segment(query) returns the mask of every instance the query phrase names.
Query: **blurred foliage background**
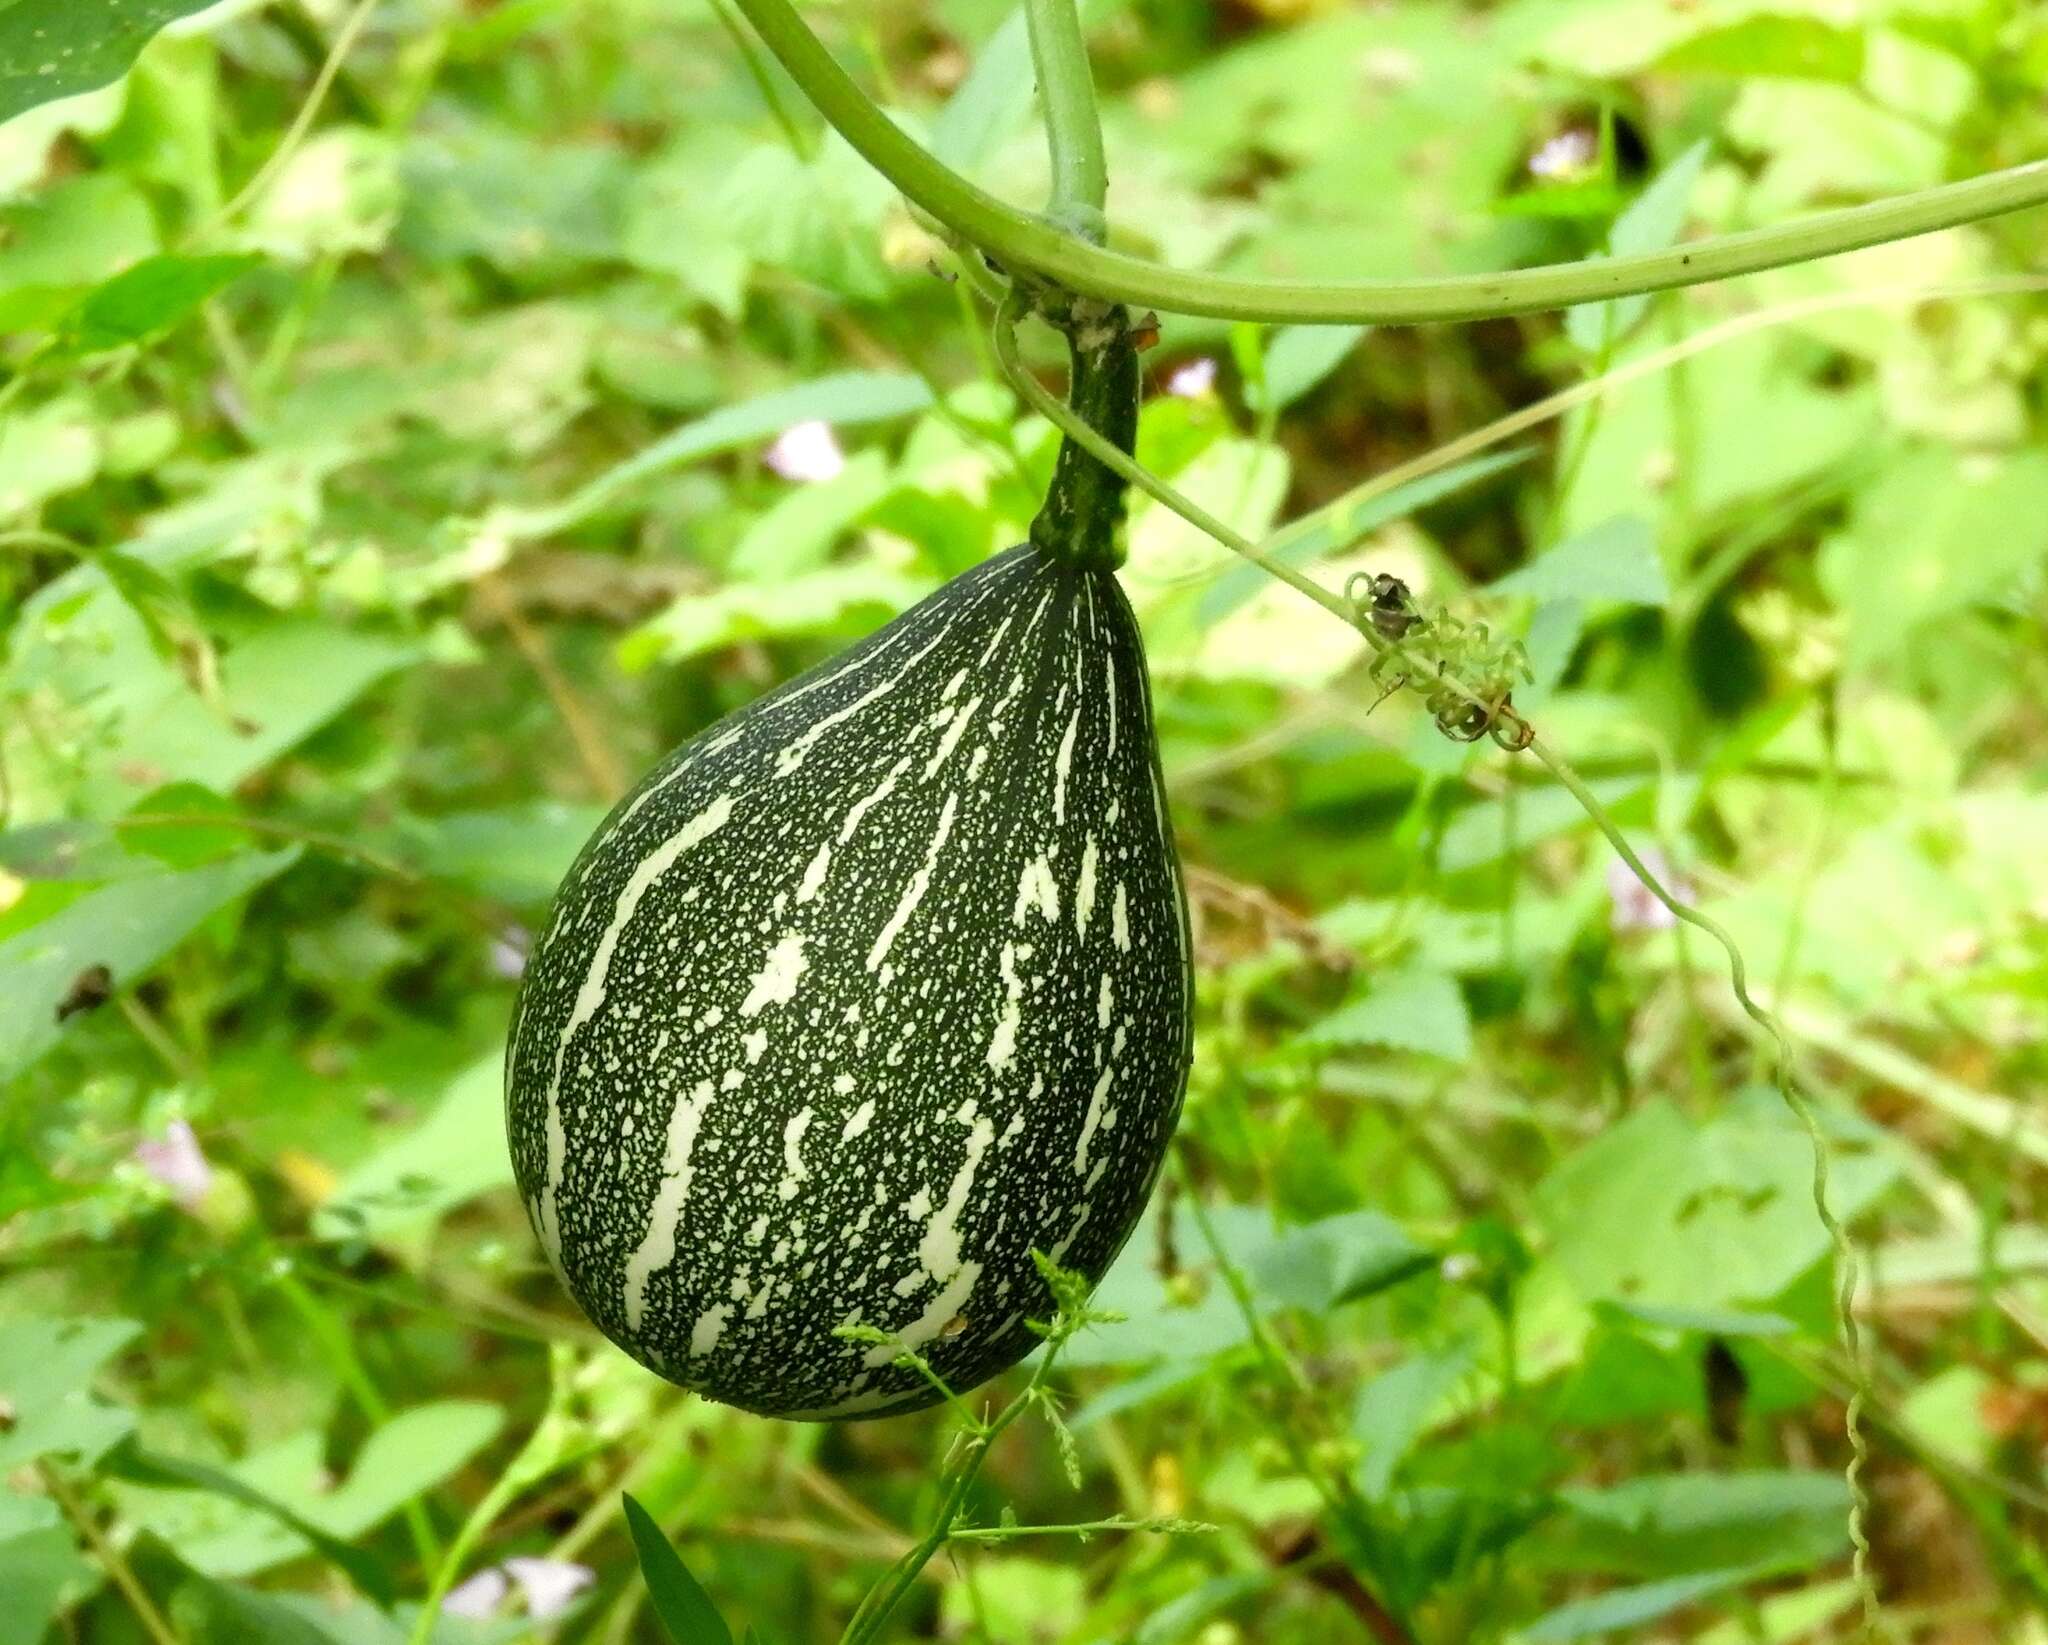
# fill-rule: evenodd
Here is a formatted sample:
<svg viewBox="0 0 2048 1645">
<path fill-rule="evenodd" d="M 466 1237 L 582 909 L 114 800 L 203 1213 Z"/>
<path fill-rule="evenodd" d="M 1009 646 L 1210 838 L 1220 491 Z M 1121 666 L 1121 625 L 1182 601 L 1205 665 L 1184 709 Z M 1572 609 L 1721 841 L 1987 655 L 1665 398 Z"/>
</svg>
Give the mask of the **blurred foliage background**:
<svg viewBox="0 0 2048 1645">
<path fill-rule="evenodd" d="M 599 1343 L 545 1273 L 508 1183 L 498 1059 L 523 945 L 574 850 L 624 784 L 667 749 L 1023 534 L 1055 445 L 993 376 L 981 321 L 902 205 L 751 50 L 717 0 L 255 0 L 174 22 L 117 83 L 0 124 L 0 1113 L 0 1643 L 654 1641 L 617 1498 L 643 1500 L 732 1619 L 771 1642 L 824 1640 L 931 1514 L 945 1415 L 835 1428 L 771 1424 L 684 1397 Z M 1807 1154 L 1708 949 L 1682 940 L 1539 768 L 1438 740 L 1410 699 L 1375 706 L 1355 635 L 1141 502 L 1125 580 L 1144 617 L 1199 942 L 1201 1026 L 1178 1170 L 1099 1296 L 1128 1319 L 1077 1340 L 1060 1375 L 1081 1481 L 1036 1421 L 1007 1436 L 971 1506 L 982 1525 L 1177 1513 L 1212 1531 L 961 1543 L 898 1616 L 897 1637 L 1021 1644 L 1644 1639 L 1731 1645 L 1850 1637 L 1842 1362 Z M 1303 544 L 1320 574 L 1391 570 L 1436 604 L 1524 636 L 1537 680 L 1516 698 L 1663 868 L 1730 926 L 1797 1036 L 1865 1263 L 1876 1574 L 1899 1640 L 2042 1642 L 2048 1412 L 2048 862 L 2047 313 L 2023 288 L 2048 235 L 2034 214 L 1683 294 L 1464 328 L 1268 332 L 1167 316 L 1149 363 L 1141 457 L 1252 534 L 1549 394 L 1638 363 L 1629 385 L 1532 424 Z M 1428 275 L 1639 249 L 2014 164 L 2048 146 L 2048 12 L 2004 0 L 1094 0 L 1116 242 L 1186 265 L 1300 275 Z M 875 0 L 814 10 L 828 41 L 909 128 L 992 189 L 1034 204 L 1046 187 L 1020 21 L 1005 0 Z M 443 1618 L 413 1616 L 462 1522 L 504 1480 Z M 1334 1534 L 1316 1479 L 1346 1481 L 1370 1535 Z"/>
</svg>

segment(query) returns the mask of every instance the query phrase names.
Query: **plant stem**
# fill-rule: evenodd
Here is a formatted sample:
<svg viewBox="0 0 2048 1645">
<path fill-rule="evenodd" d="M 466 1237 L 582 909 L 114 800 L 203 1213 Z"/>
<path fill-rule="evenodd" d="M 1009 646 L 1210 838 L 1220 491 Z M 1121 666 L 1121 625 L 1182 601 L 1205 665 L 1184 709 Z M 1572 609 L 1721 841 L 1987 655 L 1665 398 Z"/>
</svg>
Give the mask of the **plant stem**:
<svg viewBox="0 0 2048 1645">
<path fill-rule="evenodd" d="M 179 1637 L 141 1585 L 125 1558 L 93 1521 L 90 1510 L 73 1491 L 58 1466 L 46 1460 L 35 1465 L 42 1482 L 125 1599 L 154 1645 L 182 1645 Z"/>
<path fill-rule="evenodd" d="M 343 21 L 305 99 L 274 153 L 225 206 L 216 211 L 199 238 L 223 225 L 262 195 L 292 158 L 307 135 L 347 57 L 379 0 L 361 0 Z"/>
<path fill-rule="evenodd" d="M 1869 1567 L 1871 1548 L 1865 1528 L 1867 1502 L 1862 1476 L 1869 1459 L 1861 1419 L 1868 1377 L 1855 1311 L 1856 1267 L 1854 1248 L 1829 1199 L 1829 1148 L 1814 1111 L 1793 1080 L 1791 1043 L 1782 1025 L 1750 996 L 1742 953 L 1724 926 L 1672 895 L 1642 861 L 1574 768 L 1536 737 L 1526 747 L 1574 797 L 1649 893 L 1675 918 L 1706 933 L 1725 953 L 1732 989 L 1743 1012 L 1770 1037 L 1777 1057 L 1777 1090 L 1808 1134 L 1813 1160 L 1811 1196 L 1837 1264 L 1836 1310 L 1852 1388 L 1844 1412 L 1851 1457 L 1845 1475 L 1850 1497 L 1848 1529 L 1852 1546 L 1852 1576 L 1861 1600 L 1865 1633 L 1876 1638 L 1881 1615 Z"/>
<path fill-rule="evenodd" d="M 924 1568 L 953 1536 L 953 1527 L 997 1437 L 1031 1405 L 1031 1391 L 1040 1384 L 1054 1357 L 1049 1352 L 1024 1392 L 1007 1404 L 977 1432 L 970 1432 L 967 1452 L 956 1468 L 929 1528 L 914 1546 L 901 1556 L 859 1606 L 841 1638 L 841 1645 L 862 1645 L 876 1638 L 890 1613 L 919 1577 Z"/>
<path fill-rule="evenodd" d="M 1457 321 L 1551 309 L 1718 280 L 1898 240 L 2048 202 L 2048 162 L 2040 161 L 1864 205 L 1818 213 L 1795 222 L 1728 234 L 1660 251 L 1487 275 L 1377 282 L 1280 281 L 1178 270 L 1089 244 L 1051 221 L 1025 213 L 974 186 L 911 139 L 856 85 L 802 20 L 789 0 L 733 0 L 772 52 L 828 121 L 915 205 L 1016 272 L 1028 270 L 1075 293 L 1183 314 L 1282 322 L 1412 324 Z"/>
<path fill-rule="evenodd" d="M 1091 69 L 1075 0 L 1025 0 L 1026 21 L 1046 129 L 1052 182 L 1047 214 L 1056 222 L 1095 246 L 1106 238 L 1107 171 Z"/>
<path fill-rule="evenodd" d="M 1007 301 L 994 326 L 995 351 L 1008 379 L 1023 399 L 1104 467 L 1156 499 L 1236 553 L 1270 573 L 1348 623 L 1351 611 L 1344 599 L 1292 567 L 1272 559 L 1248 539 L 1193 502 L 1089 426 L 1038 383 L 1023 366 L 1015 341 L 1015 305 Z"/>
</svg>

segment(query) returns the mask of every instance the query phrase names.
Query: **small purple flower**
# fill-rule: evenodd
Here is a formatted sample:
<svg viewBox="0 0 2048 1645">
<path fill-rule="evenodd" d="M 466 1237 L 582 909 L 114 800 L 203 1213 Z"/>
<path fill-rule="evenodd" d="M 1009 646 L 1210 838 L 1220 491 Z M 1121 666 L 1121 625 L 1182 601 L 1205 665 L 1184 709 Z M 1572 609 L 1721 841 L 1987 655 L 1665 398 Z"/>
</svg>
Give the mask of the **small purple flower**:
<svg viewBox="0 0 2048 1645">
<path fill-rule="evenodd" d="M 1211 357 L 1198 357 L 1182 364 L 1169 375 L 1166 385 L 1167 393 L 1185 399 L 1197 399 L 1205 397 L 1213 391 L 1218 369 L 1216 360 Z"/>
<path fill-rule="evenodd" d="M 145 1173 L 169 1191 L 174 1201 L 185 1210 L 193 1210 L 204 1200 L 213 1183 L 213 1172 L 190 1125 L 183 1119 L 171 1120 L 162 1137 L 138 1142 L 131 1155 Z"/>
<path fill-rule="evenodd" d="M 1615 932 L 1670 929 L 1679 922 L 1627 865 L 1617 858 L 1609 861 L 1605 877 L 1612 906 L 1611 924 Z M 1692 887 L 1656 846 L 1645 846 L 1638 851 L 1644 863 L 1673 896 L 1682 901 L 1691 901 Z"/>
<path fill-rule="evenodd" d="M 1570 177 L 1586 170 L 1594 161 L 1597 151 L 1594 133 L 1584 128 L 1572 128 L 1555 135 L 1539 147 L 1528 161 L 1528 170 L 1535 177 L 1550 180 Z"/>
<path fill-rule="evenodd" d="M 767 449 L 764 460 L 769 468 L 784 479 L 801 483 L 823 482 L 836 478 L 845 468 L 845 458 L 831 426 L 822 420 L 810 420 L 795 424 L 783 432 Z"/>
</svg>

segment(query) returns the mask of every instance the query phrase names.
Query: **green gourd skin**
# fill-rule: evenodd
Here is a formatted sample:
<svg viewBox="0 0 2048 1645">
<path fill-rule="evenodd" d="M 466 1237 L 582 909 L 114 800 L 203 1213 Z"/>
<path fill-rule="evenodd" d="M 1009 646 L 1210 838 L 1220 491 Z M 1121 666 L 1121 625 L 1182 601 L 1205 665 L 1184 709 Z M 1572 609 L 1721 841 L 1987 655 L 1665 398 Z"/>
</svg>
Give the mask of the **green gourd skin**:
<svg viewBox="0 0 2048 1645">
<path fill-rule="evenodd" d="M 816 1419 L 879 1416 L 933 1404 L 939 1393 L 896 1355 L 912 1347 L 958 1392 L 1025 1356 L 1050 1305 L 1033 1248 L 1096 1280 L 1123 1246 L 1152 1188 L 1180 1109 L 1191 1042 L 1192 981 L 1185 904 L 1160 773 L 1140 632 L 1112 570 L 1115 511 L 1085 497 L 1050 541 L 1011 548 L 959 576 L 868 639 L 684 744 L 615 810 L 571 869 L 523 980 L 508 1051 L 507 1122 L 516 1177 L 544 1251 L 584 1312 L 618 1345 L 657 1374 L 765 1415 Z M 885 1347 L 844 1340 L 834 1329 L 858 1323 L 893 1335 Z"/>
</svg>

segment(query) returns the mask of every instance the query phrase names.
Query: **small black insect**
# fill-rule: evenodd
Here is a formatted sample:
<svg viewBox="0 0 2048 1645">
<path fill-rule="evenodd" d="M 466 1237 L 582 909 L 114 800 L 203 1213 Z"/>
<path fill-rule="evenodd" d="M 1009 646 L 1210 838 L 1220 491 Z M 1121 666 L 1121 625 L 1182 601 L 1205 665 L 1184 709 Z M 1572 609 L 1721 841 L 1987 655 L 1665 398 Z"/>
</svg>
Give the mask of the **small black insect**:
<svg viewBox="0 0 2048 1645">
<path fill-rule="evenodd" d="M 77 974 L 55 1009 L 55 1018 L 61 1024 L 72 1016 L 96 1010 L 112 997 L 114 981 L 110 968 L 103 963 L 86 967 Z"/>
<path fill-rule="evenodd" d="M 1709 1339 L 1701 1354 L 1701 1367 L 1704 1398 L 1709 1426 L 1716 1441 L 1725 1446 L 1734 1446 L 1740 1438 L 1741 1419 L 1749 1391 L 1749 1379 L 1740 1362 L 1724 1340 L 1717 1336 Z"/>
</svg>

